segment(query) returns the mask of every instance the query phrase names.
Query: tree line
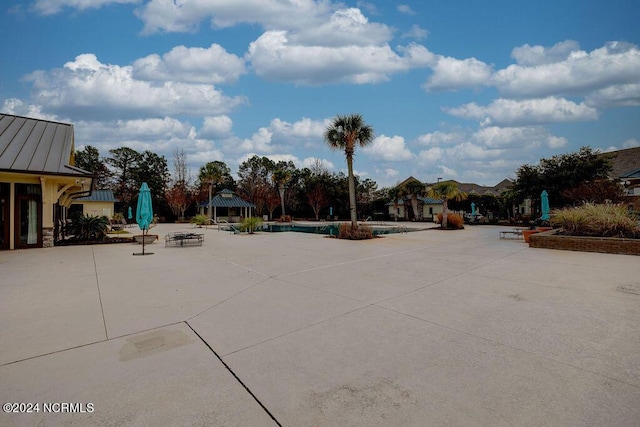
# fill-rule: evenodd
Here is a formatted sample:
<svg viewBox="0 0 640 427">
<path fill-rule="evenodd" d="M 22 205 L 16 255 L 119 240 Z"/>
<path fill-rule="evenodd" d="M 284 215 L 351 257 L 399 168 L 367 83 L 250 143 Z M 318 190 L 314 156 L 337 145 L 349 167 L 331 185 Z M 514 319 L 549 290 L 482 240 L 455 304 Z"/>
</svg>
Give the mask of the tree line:
<svg viewBox="0 0 640 427">
<path fill-rule="evenodd" d="M 122 213 L 130 206 L 134 206 L 141 183 L 146 181 L 151 191 L 155 212 L 165 220 L 180 219 L 196 214 L 197 206 L 211 200 L 215 193 L 223 189 L 228 189 L 256 205 L 256 215 L 268 215 L 270 220 L 288 215 L 300 218 L 351 218 L 352 228 L 357 229 L 357 219 L 372 216 L 387 216 L 387 202 L 397 205 L 401 199 L 409 203 L 415 219 L 419 219 L 418 198 L 427 195 L 441 199 L 445 207 L 450 200 L 452 209 L 469 211 L 471 202 L 484 211 L 508 217 L 514 212 L 513 208 L 527 199 L 531 200 L 533 209 L 539 208 L 540 195 L 545 189 L 554 208 L 589 201 L 599 203 L 606 201 L 618 202 L 624 197 L 621 185 L 608 179 L 612 168 L 611 158 L 583 146 L 578 152 L 558 155 L 548 159 L 541 159 L 538 165 L 522 165 L 516 172 L 516 178 L 511 188 L 497 197 L 485 195 L 461 195 L 452 182 L 433 185 L 412 181 L 403 186 L 378 189 L 377 183 L 370 179 L 361 179 L 353 174 L 353 157 L 357 146 L 365 146 L 373 140 L 374 135 L 372 127 L 366 124 L 359 114 L 336 116 L 324 133 L 324 139 L 330 148 L 344 150 L 348 174 L 330 172 L 320 159 L 308 167 L 298 168 L 290 161 L 274 161 L 265 156 L 254 155 L 239 165 L 237 179 L 232 176 L 230 168 L 223 161 L 211 161 L 200 167 L 196 176 L 192 175 L 184 149 L 175 149 L 173 153 L 173 174 L 169 172 L 168 159 L 147 150 L 141 153 L 127 147 L 109 150 L 109 156 L 101 157 L 96 147 L 88 146 L 75 153 L 75 165 L 94 174 L 94 189 L 111 189 L 119 200 Z"/>
<path fill-rule="evenodd" d="M 264 156 L 255 155 L 240 164 L 236 178 L 232 175 L 231 170 L 224 161 L 211 161 L 201 166 L 195 173 L 189 168 L 185 152 L 181 149 L 174 149 L 171 172 L 167 158 L 147 151 L 141 153 L 127 147 L 112 149 L 103 158 L 96 147 L 87 146 L 75 153 L 75 165 L 94 174 L 94 189 L 110 189 L 119 200 L 118 209 L 124 215 L 129 205 L 135 208 L 138 192 L 142 182 L 147 182 L 152 193 L 154 210 L 158 216 L 170 221 L 195 215 L 199 204 L 204 204 L 219 191 L 228 189 L 256 205 L 256 215 L 268 215 L 270 219 L 277 219 L 286 214 L 300 218 L 324 219 L 330 216 L 344 218 L 350 218 L 349 189 L 348 175 L 329 171 L 323 162 L 318 160 L 308 167 L 297 168 L 292 161 L 274 161 Z M 384 211 L 388 189 L 379 190 L 375 181 L 354 176 L 354 187 L 356 191 L 356 214 L 360 219 Z"/>
</svg>

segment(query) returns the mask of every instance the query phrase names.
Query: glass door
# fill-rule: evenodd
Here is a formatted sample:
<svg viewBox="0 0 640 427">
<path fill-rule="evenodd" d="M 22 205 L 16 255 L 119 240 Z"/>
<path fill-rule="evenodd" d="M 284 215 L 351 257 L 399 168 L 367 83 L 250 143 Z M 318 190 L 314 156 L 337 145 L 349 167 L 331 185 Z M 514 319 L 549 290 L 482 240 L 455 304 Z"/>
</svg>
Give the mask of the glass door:
<svg viewBox="0 0 640 427">
<path fill-rule="evenodd" d="M 42 247 L 42 211 L 41 198 L 37 186 L 25 186 L 24 190 L 17 185 L 17 190 L 15 205 L 15 249 L 22 248 Z"/>
<path fill-rule="evenodd" d="M 10 246 L 9 244 L 10 228 L 10 204 L 9 183 L 0 183 L 0 250 L 8 250 Z"/>
</svg>

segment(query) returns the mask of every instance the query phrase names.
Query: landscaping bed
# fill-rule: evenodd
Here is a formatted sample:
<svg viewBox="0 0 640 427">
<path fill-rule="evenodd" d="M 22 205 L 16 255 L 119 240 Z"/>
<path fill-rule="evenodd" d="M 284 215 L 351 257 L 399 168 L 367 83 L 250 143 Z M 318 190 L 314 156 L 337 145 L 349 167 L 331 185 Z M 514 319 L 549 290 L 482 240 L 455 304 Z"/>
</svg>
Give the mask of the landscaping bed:
<svg viewBox="0 0 640 427">
<path fill-rule="evenodd" d="M 640 239 L 605 237 L 577 236 L 564 235 L 560 234 L 558 229 L 534 234 L 530 236 L 529 246 L 533 248 L 540 248 L 591 252 L 621 254 L 630 255 L 640 255 Z"/>
<path fill-rule="evenodd" d="M 61 246 L 84 245 L 112 244 L 123 243 L 132 243 L 133 239 L 130 237 L 107 237 L 100 240 L 76 240 L 72 239 L 62 240 L 55 242 L 55 246 Z"/>
</svg>

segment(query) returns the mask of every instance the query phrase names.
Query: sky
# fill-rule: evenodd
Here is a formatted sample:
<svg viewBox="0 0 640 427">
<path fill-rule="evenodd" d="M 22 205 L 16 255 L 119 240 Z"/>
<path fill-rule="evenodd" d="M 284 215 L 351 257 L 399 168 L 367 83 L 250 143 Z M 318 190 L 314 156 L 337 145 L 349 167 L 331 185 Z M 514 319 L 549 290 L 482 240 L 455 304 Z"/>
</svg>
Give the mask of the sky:
<svg viewBox="0 0 640 427">
<path fill-rule="evenodd" d="M 220 159 L 235 172 L 241 162 L 256 154 L 277 160 L 292 160 L 298 168 L 312 165 L 319 158 L 331 172 L 347 171 L 343 152 L 330 150 L 322 135 L 336 114 L 361 114 L 376 136 L 369 146 L 355 149 L 354 171 L 362 179 L 373 178 L 381 188 L 413 176 L 425 182 L 448 179 L 491 186 L 512 177 L 521 164 L 535 164 L 542 158 L 575 151 L 586 145 L 605 151 L 640 146 L 640 6 L 636 0 L 542 0 L 534 1 L 492 0 L 351 1 L 315 0 L 2 0 L 0 14 L 0 112 L 74 124 L 76 149 L 92 144 L 105 157 L 110 149 L 127 146 L 138 151 L 150 150 L 167 158 L 171 170 L 174 149 L 184 149 L 193 176 L 204 163 Z"/>
</svg>

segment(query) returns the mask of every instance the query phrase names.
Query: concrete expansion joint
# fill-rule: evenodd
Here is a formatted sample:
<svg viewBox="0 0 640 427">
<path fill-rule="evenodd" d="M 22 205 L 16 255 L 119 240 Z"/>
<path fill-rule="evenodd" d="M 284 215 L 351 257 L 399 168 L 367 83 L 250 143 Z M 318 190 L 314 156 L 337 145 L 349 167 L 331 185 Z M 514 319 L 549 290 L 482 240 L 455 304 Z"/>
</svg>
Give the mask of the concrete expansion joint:
<svg viewBox="0 0 640 427">
<path fill-rule="evenodd" d="M 192 331 L 202 342 L 215 356 L 223 365 L 227 370 L 249 394 L 276 424 L 280 427 L 282 427 L 282 425 L 270 411 L 251 390 L 239 377 L 214 349 L 209 344 L 187 321 L 184 322 Z"/>
</svg>

